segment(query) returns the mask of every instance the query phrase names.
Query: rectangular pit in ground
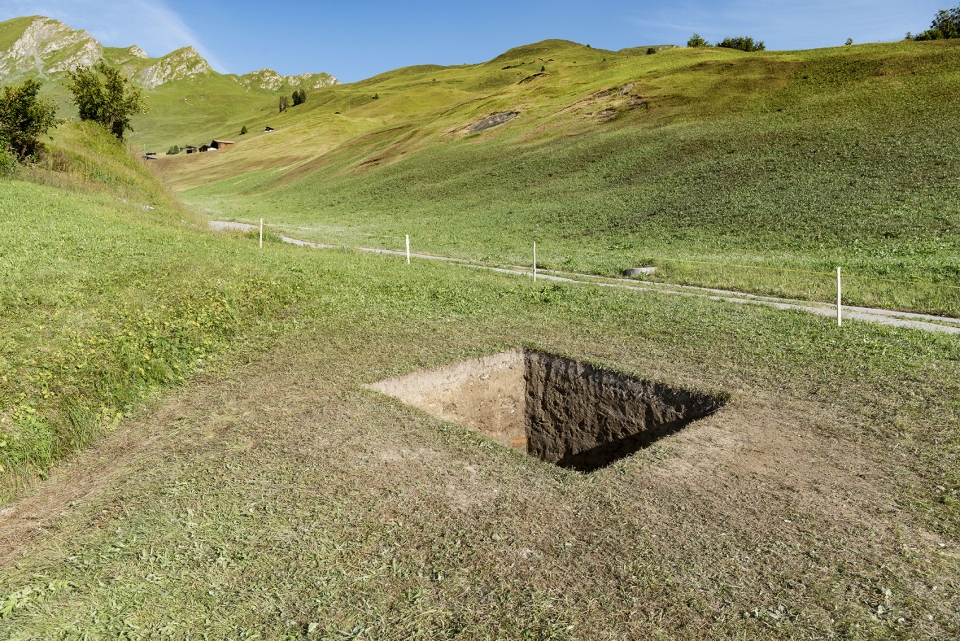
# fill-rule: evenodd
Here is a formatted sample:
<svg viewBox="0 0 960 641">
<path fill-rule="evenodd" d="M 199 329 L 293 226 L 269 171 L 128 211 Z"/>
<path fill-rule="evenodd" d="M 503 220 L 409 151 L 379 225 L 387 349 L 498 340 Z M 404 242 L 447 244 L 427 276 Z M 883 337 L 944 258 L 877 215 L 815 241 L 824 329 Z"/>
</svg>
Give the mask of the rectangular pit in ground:
<svg viewBox="0 0 960 641">
<path fill-rule="evenodd" d="M 526 451 L 530 455 L 560 466 L 586 472 L 602 468 L 684 428 L 691 422 L 717 411 L 725 403 L 722 398 L 653 381 L 641 380 L 575 360 L 531 350 L 514 350 L 385 380 L 369 386 L 443 419 L 475 429 L 503 445 Z"/>
</svg>

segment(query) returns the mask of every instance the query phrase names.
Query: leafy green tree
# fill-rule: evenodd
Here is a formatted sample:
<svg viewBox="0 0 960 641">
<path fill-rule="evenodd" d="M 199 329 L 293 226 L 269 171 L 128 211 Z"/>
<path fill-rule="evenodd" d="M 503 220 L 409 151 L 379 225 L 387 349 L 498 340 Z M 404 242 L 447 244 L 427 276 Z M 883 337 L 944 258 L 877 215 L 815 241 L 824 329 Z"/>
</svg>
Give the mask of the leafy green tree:
<svg viewBox="0 0 960 641">
<path fill-rule="evenodd" d="M 70 73 L 70 81 L 68 86 L 72 92 L 81 120 L 89 120 L 99 123 L 118 139 L 122 141 L 126 131 L 133 130 L 131 120 L 134 115 L 146 113 L 148 109 L 144 103 L 139 89 L 117 69 L 108 65 L 103 60 L 92 67 L 81 67 Z"/>
<path fill-rule="evenodd" d="M 691 48 L 708 47 L 710 46 L 708 42 L 698 34 L 694 33 L 688 41 L 686 47 Z"/>
<path fill-rule="evenodd" d="M 754 42 L 753 37 L 735 37 L 733 38 L 726 38 L 722 41 L 716 44 L 717 47 L 734 49 L 747 52 L 761 51 L 765 50 L 765 45 L 762 41 Z"/>
<path fill-rule="evenodd" d="M 305 89 L 301 89 L 295 90 L 292 96 L 293 106 L 297 106 L 305 103 L 307 98 Z"/>
<path fill-rule="evenodd" d="M 913 39 L 918 41 L 948 39 L 960 38 L 960 4 L 956 7 L 951 9 L 938 11 L 931 25 L 930 29 L 913 37 Z M 909 32 L 906 36 L 910 37 Z"/>
<path fill-rule="evenodd" d="M 180 153 L 181 149 L 178 145 L 174 145 L 165 153 L 168 155 L 176 155 Z"/>
<path fill-rule="evenodd" d="M 246 135 L 248 132 L 246 125 L 243 125 L 240 131 L 240 135 Z"/>
<path fill-rule="evenodd" d="M 52 101 L 39 95 L 42 84 L 34 79 L 28 79 L 18 86 L 5 85 L 0 101 L 0 149 L 7 151 L 15 157 L 22 160 L 34 155 L 43 147 L 39 138 L 62 122 L 56 118 L 56 109 Z"/>
</svg>

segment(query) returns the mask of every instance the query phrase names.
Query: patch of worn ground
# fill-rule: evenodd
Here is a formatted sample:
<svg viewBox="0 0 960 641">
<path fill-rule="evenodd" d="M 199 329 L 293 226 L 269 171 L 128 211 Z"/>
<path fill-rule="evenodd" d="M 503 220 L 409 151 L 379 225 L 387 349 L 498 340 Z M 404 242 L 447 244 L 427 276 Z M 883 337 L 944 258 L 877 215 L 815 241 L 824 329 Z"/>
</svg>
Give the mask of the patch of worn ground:
<svg viewBox="0 0 960 641">
<path fill-rule="evenodd" d="M 857 442 L 830 408 L 768 392 L 737 393 L 725 410 L 589 476 L 557 468 L 361 387 L 381 377 L 384 360 L 404 358 L 401 346 L 381 355 L 319 342 L 308 350 L 283 350 L 224 376 L 199 382 L 154 407 L 66 467 L 0 516 L 0 555 L 10 581 L 69 584 L 48 595 L 34 618 L 18 618 L 23 637 L 57 621 L 58 630 L 77 630 L 112 617 L 152 630 L 176 616 L 225 635 L 255 630 L 269 637 L 359 631 L 376 638 L 503 637 L 616 639 L 627 638 L 713 638 L 737 632 L 744 638 L 821 638 L 889 634 L 908 624 L 913 635 L 941 637 L 957 616 L 952 547 L 914 528 L 889 493 L 895 483 L 866 442 Z M 133 590 L 135 602 L 116 603 Z"/>
</svg>

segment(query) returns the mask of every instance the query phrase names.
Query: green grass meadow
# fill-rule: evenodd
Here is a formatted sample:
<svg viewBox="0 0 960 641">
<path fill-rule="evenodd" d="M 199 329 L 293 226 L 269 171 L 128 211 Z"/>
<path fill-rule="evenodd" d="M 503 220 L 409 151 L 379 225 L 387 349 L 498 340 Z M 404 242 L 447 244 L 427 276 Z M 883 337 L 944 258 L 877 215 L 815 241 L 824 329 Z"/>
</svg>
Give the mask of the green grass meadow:
<svg viewBox="0 0 960 641">
<path fill-rule="evenodd" d="M 613 275 L 630 266 L 657 265 L 664 280 L 829 301 L 836 295 L 830 275 L 840 265 L 850 276 L 849 303 L 952 315 L 959 313 L 957 143 L 942 133 L 954 127 L 955 112 L 942 108 L 958 88 L 957 44 L 910 42 L 807 51 L 748 54 L 724 50 L 668 50 L 652 55 L 605 52 L 551 42 L 479 66 L 401 70 L 360 83 L 313 92 L 307 104 L 275 120 L 279 131 L 252 138 L 216 158 L 181 158 L 159 166 L 160 175 L 189 202 L 212 217 L 249 221 L 262 217 L 279 229 L 321 242 L 399 248 L 408 233 L 422 252 L 525 265 L 535 240 L 544 267 Z M 492 112 L 512 110 L 522 113 L 516 121 L 467 137 L 458 130 Z M 546 75 L 518 85 L 506 59 L 525 56 L 525 76 L 543 59 Z"/>
</svg>

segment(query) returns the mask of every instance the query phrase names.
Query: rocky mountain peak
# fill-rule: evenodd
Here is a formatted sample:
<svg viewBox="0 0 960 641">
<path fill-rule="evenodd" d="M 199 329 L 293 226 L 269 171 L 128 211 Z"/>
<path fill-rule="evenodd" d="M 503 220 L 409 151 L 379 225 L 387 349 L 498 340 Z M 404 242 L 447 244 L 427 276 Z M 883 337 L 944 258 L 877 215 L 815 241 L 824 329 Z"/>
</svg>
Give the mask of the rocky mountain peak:
<svg viewBox="0 0 960 641">
<path fill-rule="evenodd" d="M 102 58 L 103 48 L 87 31 L 73 29 L 58 21 L 43 17 L 36 17 L 8 50 L 0 53 L 0 77 L 6 77 L 35 71 L 41 74 L 53 74 L 72 71 L 81 66 L 89 66 Z"/>
</svg>

